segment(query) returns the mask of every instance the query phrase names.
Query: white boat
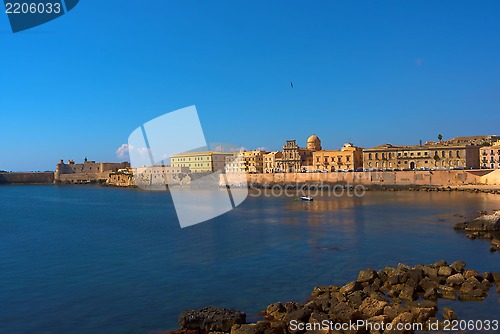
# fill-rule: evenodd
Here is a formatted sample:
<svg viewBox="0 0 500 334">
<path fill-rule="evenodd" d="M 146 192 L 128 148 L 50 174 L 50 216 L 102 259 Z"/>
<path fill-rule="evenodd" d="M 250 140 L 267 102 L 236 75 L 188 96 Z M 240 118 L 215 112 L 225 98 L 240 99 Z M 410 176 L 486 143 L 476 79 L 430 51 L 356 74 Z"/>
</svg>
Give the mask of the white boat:
<svg viewBox="0 0 500 334">
<path fill-rule="evenodd" d="M 313 201 L 313 198 L 311 197 L 306 196 L 302 196 L 301 199 L 301 200 L 306 201 Z"/>
</svg>

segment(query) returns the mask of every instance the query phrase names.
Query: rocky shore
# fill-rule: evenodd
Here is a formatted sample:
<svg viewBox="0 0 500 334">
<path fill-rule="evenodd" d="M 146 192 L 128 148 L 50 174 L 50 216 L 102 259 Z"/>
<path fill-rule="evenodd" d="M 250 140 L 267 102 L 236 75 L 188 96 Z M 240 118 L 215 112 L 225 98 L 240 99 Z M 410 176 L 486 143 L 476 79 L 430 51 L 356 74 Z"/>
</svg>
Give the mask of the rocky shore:
<svg viewBox="0 0 500 334">
<path fill-rule="evenodd" d="M 497 211 L 492 214 L 485 214 L 473 220 L 460 223 L 456 224 L 454 228 L 465 232 L 467 238 L 472 239 L 480 238 L 490 240 L 491 244 L 490 249 L 491 252 L 500 251 L 500 211 Z"/>
<path fill-rule="evenodd" d="M 412 329 L 394 330 L 398 324 L 422 324 L 424 329 L 443 330 L 444 321 L 457 319 L 455 312 L 449 308 L 438 309 L 438 299 L 447 299 L 465 301 L 482 301 L 488 294 L 491 287 L 496 285 L 496 292 L 500 294 L 500 273 L 487 272 L 483 273 L 468 269 L 463 261 L 456 261 L 450 264 L 442 260 L 433 264 L 409 266 L 400 263 L 397 267 L 387 267 L 381 270 L 368 269 L 360 271 L 357 278 L 342 286 L 333 285 L 316 287 L 312 292 L 310 301 L 304 303 L 290 302 L 283 303 L 277 302 L 268 306 L 262 313 L 264 319 L 254 323 L 246 323 L 246 315 L 242 312 L 214 307 L 186 311 L 179 316 L 180 329 L 169 333 L 219 333 L 246 334 L 327 333 L 413 333 Z M 341 324 L 364 323 L 354 329 L 341 326 Z M 375 325 L 385 324 L 383 328 Z M 431 324 L 437 327 L 430 328 Z"/>
</svg>

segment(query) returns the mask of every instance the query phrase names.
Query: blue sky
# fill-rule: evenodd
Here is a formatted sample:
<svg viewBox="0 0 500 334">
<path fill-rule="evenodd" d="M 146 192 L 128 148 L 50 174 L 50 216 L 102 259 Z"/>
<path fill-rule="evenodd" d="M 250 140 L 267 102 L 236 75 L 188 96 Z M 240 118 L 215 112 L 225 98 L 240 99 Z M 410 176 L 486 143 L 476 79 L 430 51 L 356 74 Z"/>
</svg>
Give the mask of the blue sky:
<svg viewBox="0 0 500 334">
<path fill-rule="evenodd" d="M 12 34 L 6 14 L 0 12 L 0 47 L 2 63 L 0 67 L 0 170 L 53 170 L 58 159 L 117 161 L 116 152 L 136 127 L 164 113 L 196 104 L 208 142 L 228 142 L 250 148 L 280 149 L 286 139 L 297 139 L 301 146 L 312 132 L 320 137 L 324 148 L 335 149 L 348 141 L 365 148 L 383 143 L 416 144 L 420 140 L 435 140 L 439 132 L 446 138 L 462 135 L 499 134 L 500 102 L 500 1 L 241 1 L 85 0 L 61 18 L 27 31 Z"/>
</svg>

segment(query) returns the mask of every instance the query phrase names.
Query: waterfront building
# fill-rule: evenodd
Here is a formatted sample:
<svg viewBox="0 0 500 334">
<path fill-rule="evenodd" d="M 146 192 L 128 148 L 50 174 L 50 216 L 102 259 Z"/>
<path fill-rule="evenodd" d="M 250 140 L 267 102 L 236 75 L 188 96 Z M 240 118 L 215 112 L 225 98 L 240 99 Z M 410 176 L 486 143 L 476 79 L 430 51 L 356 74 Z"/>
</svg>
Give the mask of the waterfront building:
<svg viewBox="0 0 500 334">
<path fill-rule="evenodd" d="M 313 161 L 314 169 L 317 170 L 330 172 L 337 171 L 353 171 L 363 167 L 363 149 L 355 146 L 351 143 L 347 143 L 342 146 L 341 150 L 321 150 L 313 152 Z"/>
<path fill-rule="evenodd" d="M 424 145 L 406 146 L 397 146 L 389 144 L 384 144 L 376 147 L 363 150 L 363 166 L 365 170 L 395 170 L 440 169 L 471 169 L 479 167 L 479 146 L 470 144 L 460 145 L 449 141 L 447 142 L 428 142 Z"/>
<path fill-rule="evenodd" d="M 226 173 L 263 173 L 264 169 L 264 165 L 263 158 L 265 152 L 260 150 L 254 150 L 252 151 L 246 151 L 235 153 L 234 152 L 233 156 L 226 157 L 226 163 L 225 167 Z"/>
<path fill-rule="evenodd" d="M 234 153 L 228 152 L 202 151 L 200 152 L 187 152 L 171 156 L 170 163 L 171 167 L 187 167 L 191 172 L 196 173 L 206 173 L 218 171 L 222 170 L 223 172 L 225 169 L 226 157 L 232 157 Z"/>
<path fill-rule="evenodd" d="M 480 149 L 480 164 L 481 168 L 490 169 L 500 169 L 500 140 L 489 146 L 482 146 Z"/>
<path fill-rule="evenodd" d="M 275 170 L 278 170 L 282 172 L 289 173 L 304 172 L 313 168 L 313 153 L 322 149 L 321 144 L 321 140 L 314 134 L 307 139 L 306 148 L 300 148 L 295 140 L 287 140 L 283 148 L 281 159 L 276 159 L 276 165 Z"/>
<path fill-rule="evenodd" d="M 130 162 L 124 162 L 117 163 L 107 162 L 101 162 L 91 161 L 85 158 L 83 163 L 78 164 L 73 160 L 69 160 L 66 164 L 62 159 L 56 166 L 56 170 L 54 174 L 55 182 L 81 183 L 92 182 L 98 182 L 107 180 L 111 172 L 116 172 L 120 169 L 130 168 Z"/>
<path fill-rule="evenodd" d="M 277 165 L 277 161 L 281 161 L 283 155 L 282 152 L 278 151 L 273 151 L 263 155 L 264 168 L 263 172 L 266 173 L 277 173 L 282 171 L 280 170 L 279 170 Z"/>
</svg>

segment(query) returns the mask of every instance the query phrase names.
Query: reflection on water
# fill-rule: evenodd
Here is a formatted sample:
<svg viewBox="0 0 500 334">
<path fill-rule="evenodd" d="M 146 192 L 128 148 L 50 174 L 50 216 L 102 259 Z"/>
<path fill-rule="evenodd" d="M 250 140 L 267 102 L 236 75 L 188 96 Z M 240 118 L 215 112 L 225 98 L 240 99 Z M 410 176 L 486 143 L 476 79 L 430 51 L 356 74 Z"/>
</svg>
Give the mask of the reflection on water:
<svg viewBox="0 0 500 334">
<path fill-rule="evenodd" d="M 204 223 L 180 229 L 169 193 L 107 188 L 38 186 L 40 187 L 0 187 L 0 271 L 2 275 L 0 299 L 10 307 L 0 309 L 0 321 L 4 332 L 70 333 L 146 333 L 152 330 L 175 328 L 178 314 L 186 309 L 217 305 L 247 311 L 250 321 L 271 302 L 288 300 L 305 301 L 315 285 L 342 284 L 357 277 L 359 270 L 370 267 L 378 269 L 401 262 L 411 265 L 444 259 L 450 262 L 462 258 L 471 268 L 481 271 L 500 271 L 500 253 L 489 253 L 488 241 L 466 239 L 462 233 L 453 230 L 453 225 L 484 210 L 500 209 L 500 196 L 452 192 L 368 192 L 362 197 L 315 196 L 312 202 L 296 201 L 297 197 L 256 195 L 253 191 L 244 203 L 228 213 Z M 459 317 L 464 319 L 491 318 L 499 314 L 498 296 L 490 289 L 490 297 L 483 303 L 465 303 L 451 302 Z"/>
</svg>

